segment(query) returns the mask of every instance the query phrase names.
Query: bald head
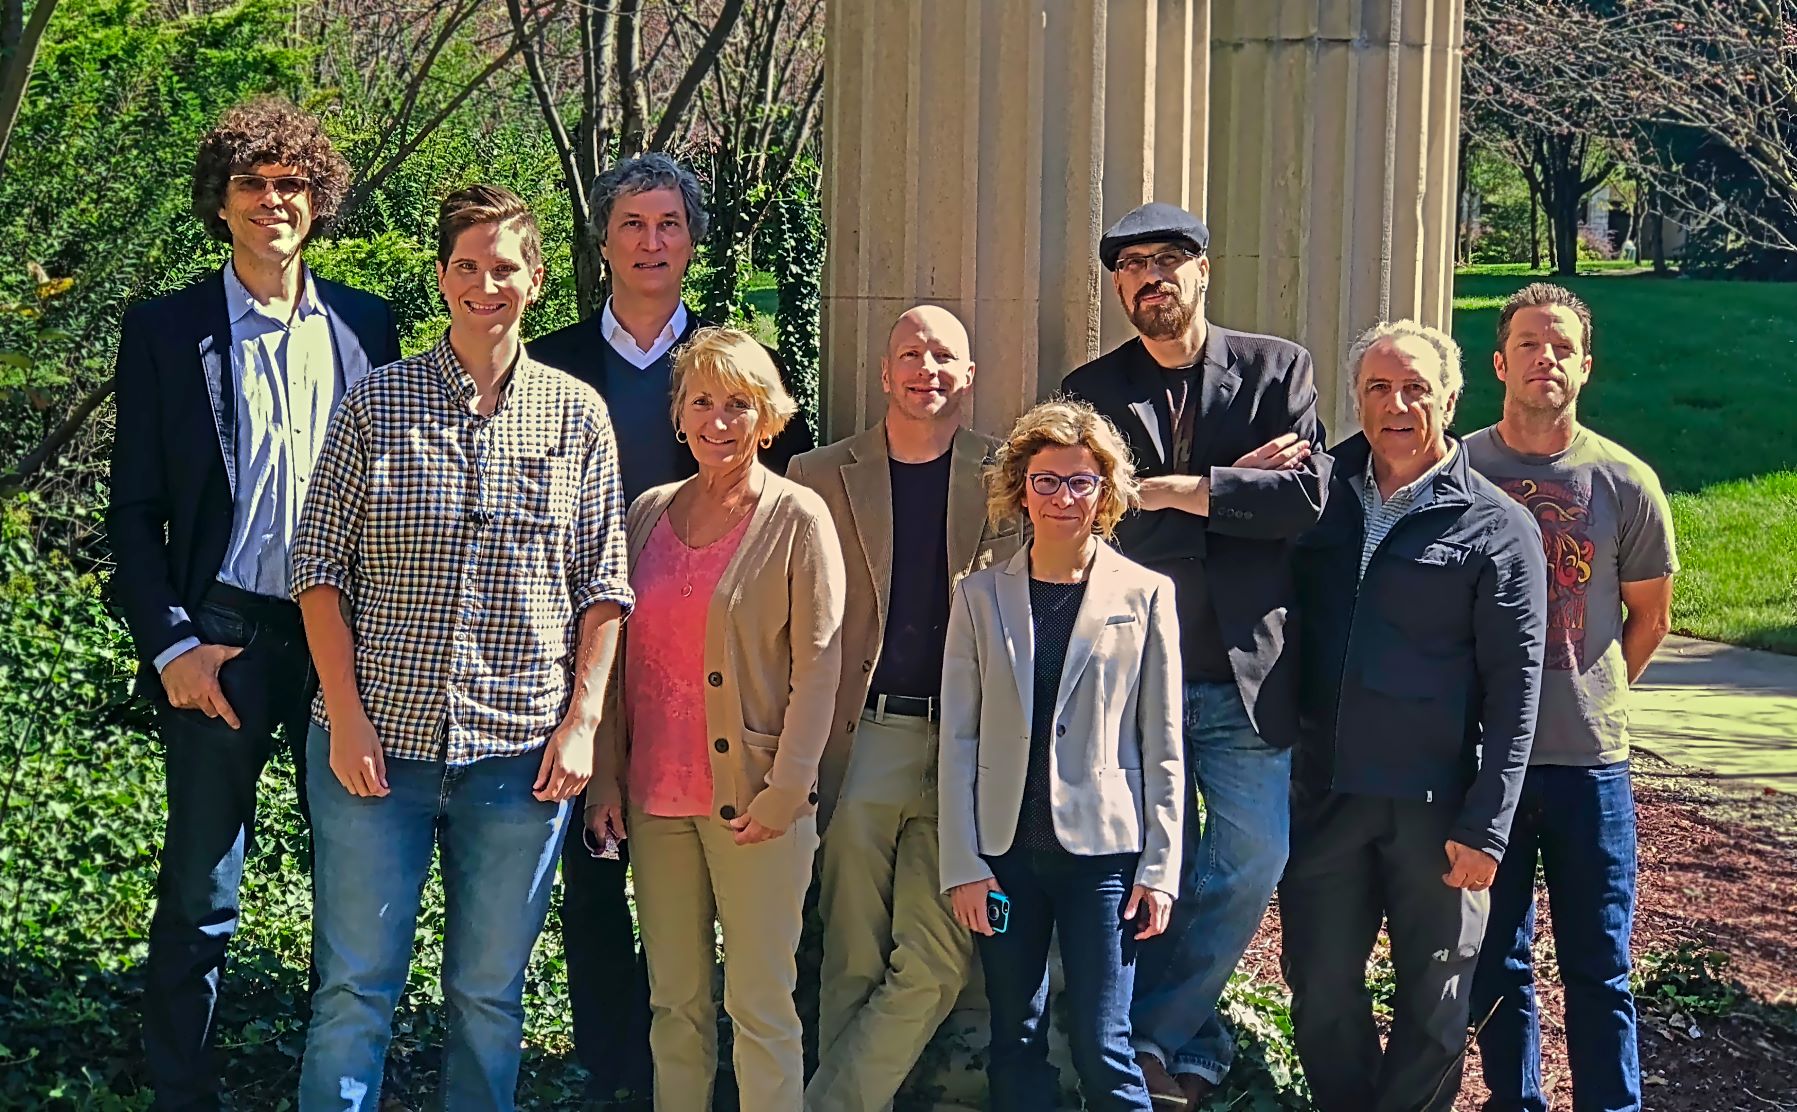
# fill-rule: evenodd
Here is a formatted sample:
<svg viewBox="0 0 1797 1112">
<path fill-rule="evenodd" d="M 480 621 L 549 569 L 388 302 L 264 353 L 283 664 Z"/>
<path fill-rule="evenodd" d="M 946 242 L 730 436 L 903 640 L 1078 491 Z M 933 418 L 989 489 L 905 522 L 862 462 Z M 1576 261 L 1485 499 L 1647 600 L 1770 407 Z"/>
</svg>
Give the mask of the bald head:
<svg viewBox="0 0 1797 1112">
<path fill-rule="evenodd" d="M 972 359 L 970 338 L 964 325 L 951 311 L 936 305 L 918 305 L 900 315 L 889 332 L 887 351 L 881 362 L 882 385 L 889 402 L 889 409 L 902 419 L 932 422 L 943 420 L 958 422 L 961 402 L 972 383 L 975 369 Z"/>
</svg>

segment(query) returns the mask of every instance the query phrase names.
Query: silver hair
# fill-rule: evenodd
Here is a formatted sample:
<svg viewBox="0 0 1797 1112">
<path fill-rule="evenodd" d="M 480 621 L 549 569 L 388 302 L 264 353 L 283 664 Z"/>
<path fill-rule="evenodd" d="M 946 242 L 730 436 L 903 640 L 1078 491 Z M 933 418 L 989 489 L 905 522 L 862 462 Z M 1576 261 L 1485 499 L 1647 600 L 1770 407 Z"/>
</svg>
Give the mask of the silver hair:
<svg viewBox="0 0 1797 1112">
<path fill-rule="evenodd" d="M 1419 338 L 1429 344 L 1437 353 L 1441 369 L 1441 385 L 1449 400 L 1451 413 L 1461 394 L 1464 384 L 1459 346 L 1450 335 L 1439 329 L 1408 319 L 1378 323 L 1363 331 L 1350 346 L 1346 358 L 1349 388 L 1355 414 L 1359 416 L 1361 405 L 1357 379 L 1365 356 L 1372 347 L 1381 341 L 1390 339 Z"/>
<path fill-rule="evenodd" d="M 593 235 L 599 244 L 605 244 L 611 211 L 618 199 L 657 189 L 672 188 L 679 190 L 683 200 L 689 232 L 693 243 L 703 241 L 709 226 L 709 216 L 704 207 L 702 186 L 694 174 L 671 156 L 660 152 L 650 152 L 620 161 L 595 179 L 589 195 L 590 216 Z"/>
</svg>

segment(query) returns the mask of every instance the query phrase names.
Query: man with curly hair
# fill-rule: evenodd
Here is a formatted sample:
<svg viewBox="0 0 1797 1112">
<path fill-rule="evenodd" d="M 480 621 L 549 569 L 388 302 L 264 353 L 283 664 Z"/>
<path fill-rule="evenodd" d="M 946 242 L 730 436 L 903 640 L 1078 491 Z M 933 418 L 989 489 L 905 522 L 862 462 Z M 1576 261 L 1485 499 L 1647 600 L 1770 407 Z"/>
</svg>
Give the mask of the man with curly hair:
<svg viewBox="0 0 1797 1112">
<path fill-rule="evenodd" d="M 155 703 L 164 750 L 168 806 L 149 949 L 144 1022 L 146 1051 L 158 1109 L 215 1109 L 217 1083 L 209 1052 L 228 941 L 237 926 L 243 861 L 254 830 L 258 780 L 278 733 L 301 764 L 315 679 L 298 609 L 289 599 L 289 546 L 329 415 L 350 384 L 401 355 L 392 312 L 382 299 L 313 276 L 301 258 L 305 243 L 336 216 L 349 185 L 349 169 L 316 118 L 277 98 L 258 98 L 230 110 L 199 146 L 192 191 L 194 215 L 231 251 L 229 261 L 183 289 L 132 308 L 124 317 L 117 363 L 118 415 L 107 524 L 117 560 L 114 586 L 141 661 L 138 689 Z M 303 764 L 297 777 L 302 815 L 306 812 Z"/>
</svg>

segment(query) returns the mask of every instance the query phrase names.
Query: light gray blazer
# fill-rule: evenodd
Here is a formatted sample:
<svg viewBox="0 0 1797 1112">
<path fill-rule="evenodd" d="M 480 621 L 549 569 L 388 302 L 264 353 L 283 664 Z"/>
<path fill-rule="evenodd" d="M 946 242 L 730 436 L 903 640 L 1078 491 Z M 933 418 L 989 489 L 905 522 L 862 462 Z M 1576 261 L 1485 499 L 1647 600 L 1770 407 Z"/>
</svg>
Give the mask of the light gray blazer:
<svg viewBox="0 0 1797 1112">
<path fill-rule="evenodd" d="M 1181 850 L 1181 822 L 1188 792 L 1183 764 L 1182 677 L 1172 583 L 1100 541 L 1071 637 L 1057 696 L 1051 764 L 1051 808 L 1061 845 L 1078 856 L 1140 852 L 1135 883 L 1177 895 Z M 1002 855 L 1013 843 L 1022 800 L 1030 742 L 1034 685 L 1034 639 L 1029 593 L 1029 550 L 1027 546 L 1006 562 L 967 575 L 955 594 L 946 637 L 940 732 L 939 817 L 942 890 L 993 876 L 981 855 Z"/>
</svg>

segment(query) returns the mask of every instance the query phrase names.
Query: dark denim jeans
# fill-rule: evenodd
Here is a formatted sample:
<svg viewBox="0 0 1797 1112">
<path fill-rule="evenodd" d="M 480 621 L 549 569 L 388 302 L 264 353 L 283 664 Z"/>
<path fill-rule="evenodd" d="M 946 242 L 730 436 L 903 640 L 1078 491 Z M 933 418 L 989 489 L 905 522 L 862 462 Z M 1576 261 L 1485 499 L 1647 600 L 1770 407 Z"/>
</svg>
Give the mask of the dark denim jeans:
<svg viewBox="0 0 1797 1112">
<path fill-rule="evenodd" d="M 1196 683 L 1185 686 L 1184 723 L 1187 774 L 1205 803 L 1202 810 L 1187 804 L 1181 886 L 1167 932 L 1143 944 L 1132 1018 L 1135 1049 L 1157 1056 L 1173 1073 L 1192 1073 L 1219 1083 L 1231 1065 L 1235 1041 L 1216 1010 L 1220 995 L 1261 923 L 1286 861 L 1289 838 L 1291 751 L 1267 745 L 1253 729 L 1235 684 Z"/>
<path fill-rule="evenodd" d="M 316 899 L 313 924 L 314 959 L 320 977 L 301 1070 L 300 1112 L 376 1112 L 394 1008 L 410 973 L 419 906 L 429 867 L 439 850 L 444 896 L 442 991 L 448 1022 L 438 1098 L 447 1112 L 507 1112 L 514 1104 L 523 1029 L 522 993 L 527 962 L 546 915 L 568 804 L 539 802 L 530 791 L 542 758 L 541 749 L 450 768 L 444 762 L 387 758 L 388 796 L 352 797 L 330 770 L 328 734 L 314 725 L 309 740 L 311 802 L 316 820 Z"/>
<path fill-rule="evenodd" d="M 1492 1013 L 1478 1039 L 1492 1110 L 1547 1112 L 1540 1071 L 1540 1029 L 1534 987 L 1532 948 L 1535 924 L 1536 864 L 1539 859 L 1551 905 L 1556 958 L 1565 992 L 1565 1021 L 1575 1112 L 1631 1112 L 1642 1107 L 1634 1000 L 1629 987 L 1631 934 L 1636 890 L 1636 825 L 1628 762 L 1596 767 L 1535 766 L 1527 772 L 1508 848 L 1492 888 L 1491 919 L 1474 983 L 1472 1021 Z"/>
<path fill-rule="evenodd" d="M 242 724 L 237 730 L 200 712 L 158 705 L 158 726 L 165 753 L 167 815 L 150 930 L 144 1005 L 144 1047 L 157 1110 L 213 1109 L 219 1106 L 210 1048 L 227 949 L 239 919 L 239 889 L 256 822 L 259 779 L 281 732 L 295 759 L 301 814 L 306 815 L 304 750 L 314 678 L 297 607 L 281 600 L 259 600 L 226 590 L 191 614 L 206 642 L 244 647 L 244 652 L 221 667 L 219 684 Z"/>
<path fill-rule="evenodd" d="M 1010 904 L 1009 928 L 1004 934 L 977 937 L 991 1012 L 989 1061 L 990 1107 L 994 1112 L 1039 1112 L 1060 1106 L 1057 1076 L 1048 1059 L 1048 963 L 1051 935 L 1058 932 L 1065 980 L 1070 1047 L 1086 1108 L 1098 1112 L 1149 1112 L 1151 1104 L 1130 1043 L 1129 1008 L 1135 973 L 1135 925 L 1123 918 L 1138 861 L 1137 854 L 1082 856 L 1015 849 L 987 861 Z"/>
</svg>

